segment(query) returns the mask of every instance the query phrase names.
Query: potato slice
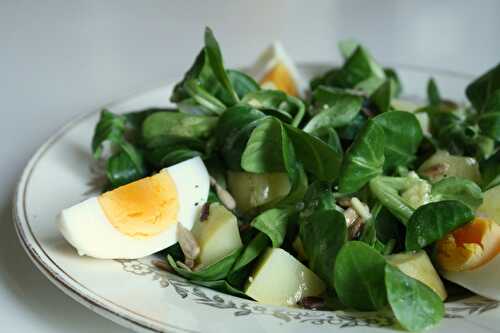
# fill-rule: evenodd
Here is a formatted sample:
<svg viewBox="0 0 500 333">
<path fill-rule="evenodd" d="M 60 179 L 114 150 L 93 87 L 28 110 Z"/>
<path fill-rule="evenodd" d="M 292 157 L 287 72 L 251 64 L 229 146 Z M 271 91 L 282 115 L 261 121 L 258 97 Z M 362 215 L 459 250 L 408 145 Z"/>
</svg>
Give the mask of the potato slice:
<svg viewBox="0 0 500 333">
<path fill-rule="evenodd" d="M 197 221 L 193 227 L 192 232 L 200 247 L 200 253 L 196 261 L 197 269 L 205 267 L 217 262 L 234 251 L 242 246 L 242 242 L 240 236 L 238 227 L 237 218 L 228 210 L 222 204 L 214 203 L 209 206 L 209 211 L 208 218 L 204 221 Z"/>
<path fill-rule="evenodd" d="M 469 179 L 479 184 L 481 179 L 478 162 L 473 157 L 467 157 L 451 155 L 446 151 L 438 151 L 428 159 L 419 167 L 418 172 L 419 175 L 427 179 L 432 183 L 434 183 L 446 177 L 453 176 Z"/>
<path fill-rule="evenodd" d="M 245 172 L 237 172 L 229 171 L 227 176 L 229 190 L 236 202 L 236 205 L 239 211 L 243 213 L 277 199 L 285 197 L 289 192 L 291 187 L 287 173 L 266 173 L 260 174 Z"/>
<path fill-rule="evenodd" d="M 249 278 L 245 291 L 247 295 L 260 302 L 268 304 L 277 305 L 295 306 L 301 300 L 305 297 L 312 296 L 317 296 L 323 293 L 325 289 L 325 285 L 319 277 L 295 258 L 283 249 L 277 248 L 268 248 L 258 263 L 256 268 Z"/>
</svg>

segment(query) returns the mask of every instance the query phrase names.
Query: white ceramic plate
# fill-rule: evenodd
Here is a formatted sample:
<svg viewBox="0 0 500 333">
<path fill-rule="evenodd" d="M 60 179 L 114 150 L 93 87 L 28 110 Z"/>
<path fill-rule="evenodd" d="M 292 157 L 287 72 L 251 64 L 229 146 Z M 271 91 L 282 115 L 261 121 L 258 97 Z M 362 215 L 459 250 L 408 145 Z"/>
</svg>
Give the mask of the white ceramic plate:
<svg viewBox="0 0 500 333">
<path fill-rule="evenodd" d="M 94 190 L 99 189 L 99 174 L 93 166 L 90 150 L 90 142 L 98 116 L 98 111 L 78 118 L 56 132 L 34 155 L 25 169 L 17 189 L 13 211 L 17 231 L 22 244 L 35 265 L 57 286 L 67 294 L 94 311 L 118 323 L 135 330 L 147 332 L 237 332 L 241 333 L 270 332 L 332 332 L 347 328 L 352 332 L 366 332 L 368 326 L 372 332 L 390 332 L 397 328 L 394 318 L 388 313 L 363 313 L 325 312 L 269 306 L 241 299 L 190 284 L 183 279 L 156 269 L 151 263 L 152 257 L 139 260 L 98 260 L 79 256 L 62 238 L 55 226 L 55 217 L 60 210 L 83 200 Z M 435 331 L 444 332 L 496 332 L 500 326 L 500 308 L 498 302 L 477 297 L 446 304 L 447 316 Z M 404 66 L 398 67 L 403 83 L 406 96 L 420 96 L 424 93 L 427 79 L 432 75 L 437 79 L 446 97 L 463 100 L 463 89 L 471 77 L 455 73 Z M 152 107 L 167 107 L 172 86 L 165 86 L 109 106 L 110 110 L 118 113 Z M 326 65 L 304 65 L 299 67 L 306 79 L 324 70 Z"/>
</svg>

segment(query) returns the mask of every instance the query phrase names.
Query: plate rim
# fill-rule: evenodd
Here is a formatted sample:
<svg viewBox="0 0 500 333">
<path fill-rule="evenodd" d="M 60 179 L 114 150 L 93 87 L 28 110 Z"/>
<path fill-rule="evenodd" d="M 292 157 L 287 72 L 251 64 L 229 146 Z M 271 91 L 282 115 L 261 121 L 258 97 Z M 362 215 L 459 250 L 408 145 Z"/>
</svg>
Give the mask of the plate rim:
<svg viewBox="0 0 500 333">
<path fill-rule="evenodd" d="M 196 331 L 174 325 L 167 322 L 159 322 L 155 319 L 146 317 L 100 296 L 82 285 L 57 265 L 39 243 L 32 231 L 25 206 L 26 202 L 25 197 L 31 175 L 39 161 L 50 147 L 57 142 L 59 138 L 81 122 L 97 114 L 100 110 L 118 105 L 138 96 L 174 83 L 170 82 L 147 88 L 129 95 L 116 101 L 109 103 L 98 109 L 76 115 L 74 119 L 67 122 L 39 146 L 26 164 L 17 183 L 12 200 L 12 217 L 17 236 L 24 250 L 37 269 L 52 283 L 67 295 L 92 311 L 120 325 L 137 331 L 150 332 L 183 333 L 199 333 Z M 413 72 L 432 74 L 437 74 L 464 80 L 474 78 L 472 74 L 440 68 L 395 63 L 391 66 Z M 296 65 L 300 68 L 306 68 L 325 69 L 335 64 L 330 62 L 301 62 Z M 89 292 L 84 293 L 82 289 Z M 50 266 L 47 261 L 51 262 Z"/>
</svg>

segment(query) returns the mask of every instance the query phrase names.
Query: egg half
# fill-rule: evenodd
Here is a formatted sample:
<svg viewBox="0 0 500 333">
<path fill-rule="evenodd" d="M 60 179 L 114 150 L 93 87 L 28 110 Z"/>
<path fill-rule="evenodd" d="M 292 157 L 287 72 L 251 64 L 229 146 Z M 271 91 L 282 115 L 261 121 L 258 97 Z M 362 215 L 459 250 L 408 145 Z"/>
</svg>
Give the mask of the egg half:
<svg viewBox="0 0 500 333">
<path fill-rule="evenodd" d="M 465 225 L 451 233 L 441 240 L 436 243 L 436 259 L 442 275 L 446 279 L 462 286 L 480 295 L 496 300 L 500 300 L 500 285 L 497 280 L 500 275 L 500 226 L 492 220 L 480 217 L 476 217 L 471 223 Z"/>
<path fill-rule="evenodd" d="M 298 96 L 304 92 L 306 87 L 303 79 L 300 77 L 299 72 L 295 64 L 288 55 L 280 42 L 275 42 L 262 53 L 257 60 L 254 65 L 249 68 L 248 72 L 252 77 L 256 78 L 264 89 L 282 90 L 289 95 Z"/>
<path fill-rule="evenodd" d="M 209 189 L 209 175 L 203 162 L 198 156 L 164 169 L 152 176 L 141 179 L 84 201 L 61 212 L 57 220 L 58 227 L 64 238 L 82 255 L 105 259 L 134 259 L 144 257 L 167 248 L 177 242 L 177 226 L 180 222 L 186 229 L 191 229 L 200 212 L 202 206 L 207 200 Z"/>
</svg>

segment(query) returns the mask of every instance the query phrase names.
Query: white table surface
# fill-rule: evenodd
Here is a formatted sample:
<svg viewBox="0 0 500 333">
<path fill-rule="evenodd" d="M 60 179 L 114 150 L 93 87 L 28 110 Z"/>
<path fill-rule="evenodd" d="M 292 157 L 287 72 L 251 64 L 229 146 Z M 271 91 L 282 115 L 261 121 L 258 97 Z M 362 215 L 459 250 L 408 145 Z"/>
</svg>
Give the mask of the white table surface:
<svg viewBox="0 0 500 333">
<path fill-rule="evenodd" d="M 470 73 L 479 73 L 500 61 L 500 21 L 498 17 L 500 2 L 496 1 L 310 1 L 309 7 L 305 1 L 156 1 L 109 0 L 37 1 L 0 0 L 0 323 L 2 332 L 122 332 L 126 330 L 96 315 L 67 297 L 52 285 L 32 265 L 18 243 L 12 226 L 10 202 L 17 179 L 31 154 L 57 128 L 78 114 L 96 109 L 104 104 L 152 86 L 179 78 L 192 62 L 201 45 L 204 25 L 211 25 L 220 41 L 227 64 L 233 66 L 248 64 L 272 40 L 280 39 L 296 61 L 333 61 L 339 59 L 336 49 L 337 40 L 353 36 L 364 43 L 376 57 L 388 63 L 407 63 L 445 68 Z"/>
</svg>

